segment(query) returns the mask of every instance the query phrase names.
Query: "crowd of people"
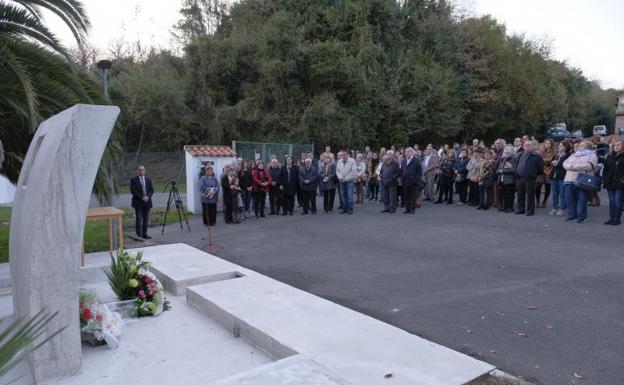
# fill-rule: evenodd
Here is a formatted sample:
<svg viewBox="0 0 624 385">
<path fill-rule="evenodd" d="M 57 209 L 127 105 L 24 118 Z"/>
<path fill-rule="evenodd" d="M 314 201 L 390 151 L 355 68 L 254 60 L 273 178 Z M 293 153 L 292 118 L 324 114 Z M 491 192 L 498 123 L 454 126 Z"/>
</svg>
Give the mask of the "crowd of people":
<svg viewBox="0 0 624 385">
<path fill-rule="evenodd" d="M 303 153 L 298 160 L 286 155 L 282 162 L 272 155 L 267 167 L 262 160 L 252 161 L 240 159 L 224 168 L 221 178 L 217 181 L 212 165 L 206 165 L 202 172 L 200 186 L 204 224 L 214 227 L 220 194 L 226 223 L 239 223 L 244 219 L 265 217 L 266 211 L 270 215 L 293 215 L 296 203 L 301 209 L 301 215 L 317 214 L 317 195 L 322 195 L 323 213 L 333 213 L 338 195 L 338 211 L 342 214 L 353 215 L 354 205 L 363 204 L 365 200 L 383 203 L 382 213 L 396 213 L 400 206 L 405 214 L 413 214 L 426 201 L 441 204 L 469 205 L 479 210 L 488 210 L 494 207 L 501 212 L 533 216 L 537 208 L 549 208 L 548 215 L 565 216 L 565 220 L 586 223 L 589 205 L 600 205 L 598 190 L 607 189 L 609 202 L 609 217 L 604 225 L 620 225 L 624 195 L 624 146 L 621 137 L 593 137 L 589 140 L 564 141 L 557 143 L 548 139 L 541 143 L 525 135 L 509 144 L 499 138 L 489 147 L 477 139 L 466 145 L 444 145 L 437 148 L 430 144 L 421 150 L 419 146 L 372 150 L 367 146 L 362 151 L 342 150 L 335 155 L 329 147 L 315 160 L 312 153 Z"/>
</svg>

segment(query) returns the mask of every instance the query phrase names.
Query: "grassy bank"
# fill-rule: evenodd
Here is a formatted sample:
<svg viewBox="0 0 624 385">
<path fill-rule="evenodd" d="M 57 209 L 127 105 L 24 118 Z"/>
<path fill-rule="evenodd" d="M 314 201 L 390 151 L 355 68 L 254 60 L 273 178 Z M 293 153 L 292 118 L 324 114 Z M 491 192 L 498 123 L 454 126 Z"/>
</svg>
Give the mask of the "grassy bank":
<svg viewBox="0 0 624 385">
<path fill-rule="evenodd" d="M 86 253 L 102 251 L 108 250 L 108 222 L 104 220 L 88 221 L 85 226 L 84 237 L 84 245 Z M 8 248 L 9 238 L 9 228 L 11 211 L 11 207 L 0 207 L 0 262 L 8 262 L 9 258 Z M 150 221 L 150 226 L 155 227 L 162 226 L 164 218 L 164 214 L 165 208 L 155 208 L 151 210 Z M 134 210 L 130 208 L 123 209 L 124 213 L 123 223 L 124 225 L 124 231 L 134 232 Z M 175 212 L 167 214 L 167 224 L 177 222 L 177 216 Z"/>
</svg>

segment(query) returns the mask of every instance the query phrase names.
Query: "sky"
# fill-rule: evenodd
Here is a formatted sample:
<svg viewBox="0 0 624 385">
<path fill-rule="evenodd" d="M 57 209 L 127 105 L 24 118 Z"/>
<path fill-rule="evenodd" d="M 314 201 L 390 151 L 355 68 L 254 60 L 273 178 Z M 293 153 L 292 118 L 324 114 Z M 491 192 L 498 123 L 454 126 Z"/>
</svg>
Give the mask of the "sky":
<svg viewBox="0 0 624 385">
<path fill-rule="evenodd" d="M 599 81 L 603 88 L 624 88 L 624 42 L 620 40 L 624 39 L 624 0 L 456 0 L 457 4 L 471 15 L 478 16 L 488 14 L 507 26 L 508 34 L 523 34 L 529 38 L 549 41 L 552 46 L 552 57 L 582 70 L 589 79 Z M 143 46 L 155 46 L 163 48 L 175 48 L 171 33 L 172 27 L 178 20 L 182 0 L 82 0 L 92 23 L 88 41 L 105 57 L 108 49 L 121 40 L 131 43 L 140 40 Z M 68 45 L 72 45 L 72 36 L 57 17 L 46 17 L 49 27 Z"/>
</svg>

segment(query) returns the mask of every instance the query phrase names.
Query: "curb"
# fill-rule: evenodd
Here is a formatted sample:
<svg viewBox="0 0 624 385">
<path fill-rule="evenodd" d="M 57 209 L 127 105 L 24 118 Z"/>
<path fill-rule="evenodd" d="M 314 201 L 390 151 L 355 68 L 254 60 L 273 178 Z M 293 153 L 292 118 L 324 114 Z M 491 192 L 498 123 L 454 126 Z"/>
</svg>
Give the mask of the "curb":
<svg viewBox="0 0 624 385">
<path fill-rule="evenodd" d="M 489 373 L 491 376 L 504 380 L 514 385 L 534 385 L 534 384 L 518 377 L 513 376 L 497 369 Z"/>
</svg>

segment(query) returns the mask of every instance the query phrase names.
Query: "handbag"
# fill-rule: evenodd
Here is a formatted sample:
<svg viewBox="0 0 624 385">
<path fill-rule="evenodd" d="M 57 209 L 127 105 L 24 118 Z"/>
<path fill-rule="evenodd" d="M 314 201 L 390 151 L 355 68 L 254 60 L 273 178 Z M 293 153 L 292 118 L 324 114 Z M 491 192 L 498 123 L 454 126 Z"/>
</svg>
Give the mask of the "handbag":
<svg viewBox="0 0 624 385">
<path fill-rule="evenodd" d="M 467 176 L 462 173 L 458 173 L 455 178 L 454 182 L 459 183 L 463 183 L 465 181 L 466 177 Z"/>
<path fill-rule="evenodd" d="M 602 183 L 602 178 L 599 176 L 582 173 L 583 174 L 578 174 L 574 184 L 576 187 L 588 192 L 596 192 L 599 190 Z"/>
</svg>

